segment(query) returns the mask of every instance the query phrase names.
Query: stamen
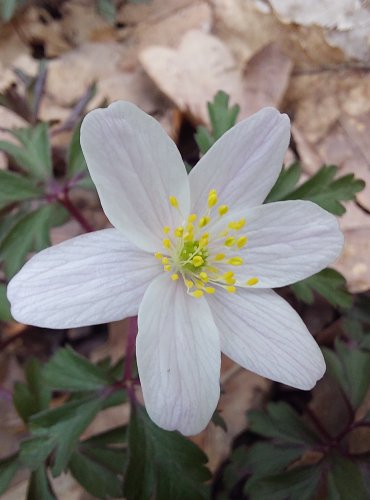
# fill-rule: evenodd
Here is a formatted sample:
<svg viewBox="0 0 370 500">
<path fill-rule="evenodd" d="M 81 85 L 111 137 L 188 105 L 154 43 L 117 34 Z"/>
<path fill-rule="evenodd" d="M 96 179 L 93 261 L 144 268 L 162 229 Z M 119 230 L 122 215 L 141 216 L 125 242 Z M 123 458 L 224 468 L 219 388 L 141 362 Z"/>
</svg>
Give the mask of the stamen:
<svg viewBox="0 0 370 500">
<path fill-rule="evenodd" d="M 178 208 L 179 206 L 177 198 L 174 196 L 169 196 L 169 200 L 171 205 L 175 208 Z"/>
<path fill-rule="evenodd" d="M 219 253 L 221 254 L 216 254 L 214 257 L 215 260 L 217 261 L 221 261 L 225 258 L 225 254 Z"/>
<path fill-rule="evenodd" d="M 191 292 L 191 295 L 196 298 L 200 298 L 204 295 L 203 291 L 198 289 L 193 292 Z"/>
<path fill-rule="evenodd" d="M 227 262 L 229 262 L 227 263 L 233 266 L 239 266 L 243 264 L 243 259 L 240 257 L 238 256 L 230 258 Z"/>
<path fill-rule="evenodd" d="M 244 227 L 246 220 L 247 219 L 243 218 L 238 221 L 230 222 L 228 225 L 228 226 L 230 229 L 239 230 Z"/>
<path fill-rule="evenodd" d="M 202 257 L 200 256 L 195 256 L 194 258 L 193 256 L 192 263 L 195 267 L 199 267 L 204 264 L 204 261 Z"/>
<path fill-rule="evenodd" d="M 194 222 L 197 218 L 197 214 L 190 214 L 188 218 L 188 222 L 190 223 Z"/>
<path fill-rule="evenodd" d="M 214 294 L 216 290 L 215 289 L 214 287 L 205 287 L 204 289 L 207 294 Z"/>
<path fill-rule="evenodd" d="M 168 226 L 164 226 L 163 228 L 163 232 L 166 234 L 168 234 L 170 231 L 170 227 Z"/>
<path fill-rule="evenodd" d="M 161 261 L 164 265 L 169 263 L 169 261 L 168 257 L 163 257 Z"/>
<path fill-rule="evenodd" d="M 229 247 L 233 246 L 236 242 L 236 239 L 232 237 L 228 237 L 228 239 L 227 237 L 224 243 L 225 246 Z"/>
<path fill-rule="evenodd" d="M 199 221 L 198 226 L 201 228 L 207 225 L 210 221 L 210 217 L 208 216 L 204 216 L 202 217 L 201 217 Z"/>
<path fill-rule="evenodd" d="M 203 271 L 203 272 L 200 273 L 199 276 L 201 280 L 205 283 L 208 282 L 209 279 L 207 273 Z"/>
<path fill-rule="evenodd" d="M 228 211 L 229 209 L 227 205 L 220 205 L 218 209 L 218 212 L 220 216 L 221 216 L 225 215 Z"/>
<path fill-rule="evenodd" d="M 176 273 L 175 273 L 171 275 L 171 279 L 174 281 L 177 281 L 179 279 L 179 275 Z"/>
<path fill-rule="evenodd" d="M 250 286 L 256 285 L 259 281 L 260 280 L 256 277 L 255 277 L 248 279 L 246 282 L 247 285 Z"/>
<path fill-rule="evenodd" d="M 171 269 L 171 265 L 167 264 L 169 265 L 164 265 L 164 271 L 169 272 Z"/>
<path fill-rule="evenodd" d="M 195 284 L 191 281 L 185 278 L 184 277 L 185 286 L 186 284 L 187 288 L 192 288 L 194 285 Z"/>
<path fill-rule="evenodd" d="M 171 247 L 171 241 L 168 239 L 163 239 L 163 247 L 167 249 L 170 249 Z"/>
<path fill-rule="evenodd" d="M 156 252 L 154 255 L 156 259 L 157 258 L 159 260 L 163 259 L 162 258 L 162 254 L 160 252 Z"/>
<path fill-rule="evenodd" d="M 218 199 L 217 195 L 216 190 L 214 190 L 214 189 L 210 191 L 208 197 L 208 207 L 210 208 L 214 207 L 217 203 Z"/>
<path fill-rule="evenodd" d="M 235 293 L 236 291 L 236 287 L 234 286 L 226 286 L 225 288 L 228 293 Z"/>
<path fill-rule="evenodd" d="M 182 227 L 177 227 L 174 231 L 174 235 L 179 238 L 181 238 L 182 237 L 184 232 L 184 228 Z"/>
<path fill-rule="evenodd" d="M 240 237 L 237 241 L 237 247 L 239 248 L 243 248 L 247 242 L 248 240 L 247 236 L 244 236 Z"/>
</svg>

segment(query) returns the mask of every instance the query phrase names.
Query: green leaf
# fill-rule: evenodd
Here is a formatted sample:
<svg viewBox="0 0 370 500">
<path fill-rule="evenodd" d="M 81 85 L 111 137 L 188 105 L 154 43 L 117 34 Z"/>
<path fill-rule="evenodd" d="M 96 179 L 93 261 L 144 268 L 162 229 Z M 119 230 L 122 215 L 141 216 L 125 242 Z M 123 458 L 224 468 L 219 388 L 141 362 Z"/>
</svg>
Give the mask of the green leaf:
<svg viewBox="0 0 370 500">
<path fill-rule="evenodd" d="M 47 473 L 45 466 L 40 466 L 36 471 L 32 473 L 30 481 L 28 487 L 26 500 L 58 500 L 54 493 L 51 486 Z"/>
<path fill-rule="evenodd" d="M 2 284 L 0 284 L 0 320 L 3 321 L 10 321 L 13 319 L 10 310 L 10 304 L 7 298 L 7 289 L 6 285 Z"/>
<path fill-rule="evenodd" d="M 127 425 L 123 426 L 120 426 L 101 433 L 93 436 L 83 442 L 84 447 L 86 445 L 92 447 L 99 447 L 106 446 L 112 444 L 121 444 L 126 443 L 127 439 Z"/>
<path fill-rule="evenodd" d="M 327 364 L 328 373 L 337 381 L 347 395 L 354 408 L 358 408 L 361 404 L 369 388 L 370 372 L 370 353 L 361 351 L 357 348 L 350 348 L 340 341 L 335 341 L 336 353 L 325 348 L 323 350 L 324 357 Z"/>
<path fill-rule="evenodd" d="M 96 4 L 97 12 L 109 23 L 113 25 L 115 23 L 117 12 L 116 7 L 113 0 L 96 0 Z"/>
<path fill-rule="evenodd" d="M 328 474 L 328 500 L 368 500 L 370 496 L 370 491 L 368 491 L 364 483 L 361 471 L 357 465 L 352 461 L 337 454 L 331 457 L 331 469 Z"/>
<path fill-rule="evenodd" d="M 37 178 L 43 180 L 50 178 L 52 174 L 52 166 L 51 151 L 48 126 L 44 123 L 40 123 L 33 127 L 20 129 L 13 129 L 8 131 L 21 142 L 21 147 L 6 141 L 0 141 L 0 150 L 2 150 L 14 158 L 15 162 L 27 172 Z"/>
<path fill-rule="evenodd" d="M 10 229 L 0 244 L 0 251 L 4 264 L 6 274 L 9 279 L 21 268 L 25 261 L 28 253 L 35 251 L 39 251 L 46 247 L 50 246 L 50 230 L 53 225 L 59 225 L 59 223 L 65 220 L 66 212 L 64 208 L 57 204 L 45 205 L 30 213 L 21 216 Z"/>
<path fill-rule="evenodd" d="M 0 495 L 2 495 L 7 489 L 9 485 L 19 468 L 18 455 L 14 455 L 0 460 Z"/>
<path fill-rule="evenodd" d="M 71 141 L 68 152 L 67 161 L 67 177 L 70 179 L 77 175 L 77 174 L 84 173 L 88 174 L 87 166 L 82 150 L 80 142 L 80 136 L 81 122 L 79 122 L 74 129 Z"/>
<path fill-rule="evenodd" d="M 205 154 L 215 141 L 219 139 L 222 135 L 235 125 L 237 117 L 241 108 L 237 105 L 229 107 L 229 95 L 222 91 L 219 91 L 215 96 L 212 102 L 208 102 L 208 112 L 210 119 L 212 129 L 210 134 L 205 127 L 198 127 L 195 135 L 195 139 L 202 154 Z"/>
<path fill-rule="evenodd" d="M 43 196 L 43 190 L 41 187 L 37 186 L 34 180 L 9 171 L 0 170 L 0 209 L 12 203 L 25 200 L 39 198 Z"/>
<path fill-rule="evenodd" d="M 202 483 L 210 478 L 210 474 L 205 465 L 207 458 L 197 446 L 178 433 L 165 431 L 159 428 L 151 421 L 142 407 L 133 405 L 128 434 L 128 464 L 125 472 L 124 487 L 124 495 L 131 500 L 148 500 L 152 498 L 159 500 L 173 499 L 190 500 L 204 499 L 208 497 L 207 487 Z"/>
<path fill-rule="evenodd" d="M 51 453 L 55 447 L 55 443 L 52 437 L 46 436 L 35 436 L 25 440 L 21 442 L 20 447 L 20 451 L 19 460 L 22 466 L 26 467 L 32 470 L 35 470 L 42 466 Z"/>
<path fill-rule="evenodd" d="M 250 499 L 255 500 L 311 500 L 315 497 L 321 477 L 320 467 L 314 466 L 312 467 L 295 468 L 289 471 L 267 477 L 255 482 L 253 489 L 250 493 Z"/>
<path fill-rule="evenodd" d="M 355 199 L 356 194 L 364 189 L 365 185 L 364 181 L 355 178 L 353 174 L 349 174 L 335 179 L 338 169 L 335 165 L 324 166 L 313 176 L 294 190 L 294 181 L 298 182 L 297 173 L 297 166 L 282 171 L 277 182 L 278 186 L 273 188 L 267 199 L 270 203 L 271 201 L 296 200 L 309 200 L 317 204 L 328 211 L 336 215 L 343 215 L 346 210 L 341 202 Z"/>
<path fill-rule="evenodd" d="M 79 445 L 78 449 L 73 453 L 69 464 L 69 468 L 72 474 L 79 483 L 90 493 L 100 498 L 115 497 L 123 497 L 123 473 L 126 451 L 121 447 L 110 447 L 106 440 L 110 441 L 115 437 L 121 438 L 121 430 L 119 434 L 108 431 L 103 438 L 103 435 L 97 436 L 98 440 L 93 438 L 85 441 Z M 117 442 L 113 441 L 114 445 Z"/>
<path fill-rule="evenodd" d="M 89 397 L 81 400 L 73 401 L 54 409 L 44 411 L 32 417 L 30 421 L 31 429 L 35 437 L 47 437 L 55 443 L 54 462 L 52 472 L 54 476 L 58 476 L 66 467 L 70 458 L 78 443 L 79 437 L 95 417 L 102 407 L 102 400 L 95 397 Z"/>
<path fill-rule="evenodd" d="M 106 370 L 96 365 L 77 353 L 72 348 L 68 347 L 64 349 L 60 349 L 46 365 L 44 369 L 44 376 L 48 385 L 54 389 L 73 391 L 92 391 L 101 389 L 110 384 L 115 380 L 109 374 L 109 370 Z"/>
<path fill-rule="evenodd" d="M 42 374 L 42 367 L 36 359 L 30 359 L 26 365 L 25 370 L 26 383 L 16 383 L 13 394 L 13 403 L 18 413 L 26 424 L 28 422 L 31 416 L 47 408 L 50 402 L 51 396 L 51 391 L 46 386 Z"/>
<path fill-rule="evenodd" d="M 266 412 L 258 410 L 250 411 L 248 415 L 249 424 L 252 431 L 266 437 L 274 438 L 291 443 L 314 445 L 321 441 L 318 434 L 306 424 L 296 411 L 290 406 L 282 401 L 278 403 L 272 403 L 268 404 Z"/>
<path fill-rule="evenodd" d="M 275 184 L 266 199 L 264 203 L 280 201 L 283 200 L 293 191 L 299 180 L 301 175 L 301 169 L 299 163 L 294 163 L 287 168 L 283 168 Z"/>
<path fill-rule="evenodd" d="M 314 291 L 324 297 L 331 305 L 345 309 L 349 308 L 352 304 L 352 297 L 346 288 L 346 280 L 340 273 L 331 268 L 327 268 L 306 279 L 291 285 L 291 288 L 297 298 L 309 304 L 312 304 L 314 300 Z"/>
<path fill-rule="evenodd" d="M 205 126 L 198 126 L 195 134 L 194 137 L 199 149 L 203 155 L 204 154 L 205 154 L 215 142 L 215 140 Z"/>
</svg>

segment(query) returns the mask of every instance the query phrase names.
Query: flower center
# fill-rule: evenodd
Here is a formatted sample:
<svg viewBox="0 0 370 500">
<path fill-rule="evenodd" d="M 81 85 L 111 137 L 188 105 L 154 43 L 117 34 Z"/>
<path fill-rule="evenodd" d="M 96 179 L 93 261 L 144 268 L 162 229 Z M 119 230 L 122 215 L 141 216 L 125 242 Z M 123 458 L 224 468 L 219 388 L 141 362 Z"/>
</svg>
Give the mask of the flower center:
<svg viewBox="0 0 370 500">
<path fill-rule="evenodd" d="M 237 253 L 248 243 L 248 237 L 243 233 L 246 220 L 242 219 L 225 223 L 221 230 L 212 231 L 211 221 L 216 216 L 216 222 L 221 220 L 229 210 L 228 206 L 218 204 L 217 190 L 213 189 L 208 194 L 208 208 L 204 215 L 191 214 L 179 227 L 172 229 L 166 225 L 163 229 L 164 234 L 163 245 L 164 251 L 155 253 L 155 257 L 162 262 L 164 271 L 170 273 L 172 281 L 177 281 L 181 277 L 190 295 L 197 298 L 202 297 L 204 293 L 211 294 L 215 293 L 218 286 L 230 293 L 236 293 L 236 286 L 252 286 L 258 283 L 258 278 L 251 276 L 245 281 L 246 272 L 243 258 Z M 174 196 L 169 196 L 170 205 L 181 213 L 178 201 Z"/>
</svg>

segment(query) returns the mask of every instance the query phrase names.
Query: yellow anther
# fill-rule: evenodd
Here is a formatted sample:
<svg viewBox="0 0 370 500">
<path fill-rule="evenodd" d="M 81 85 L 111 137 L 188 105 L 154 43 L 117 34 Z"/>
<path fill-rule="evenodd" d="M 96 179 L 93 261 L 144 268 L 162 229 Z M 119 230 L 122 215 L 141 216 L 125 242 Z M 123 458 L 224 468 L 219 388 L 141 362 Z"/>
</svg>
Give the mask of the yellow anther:
<svg viewBox="0 0 370 500">
<path fill-rule="evenodd" d="M 166 234 L 168 234 L 170 231 L 170 227 L 168 226 L 164 226 L 163 228 L 163 232 Z"/>
<path fill-rule="evenodd" d="M 233 246 L 236 242 L 236 239 L 232 237 L 228 237 L 228 239 L 227 237 L 224 243 L 225 246 L 229 247 Z"/>
<path fill-rule="evenodd" d="M 208 216 L 204 216 L 200 218 L 199 223 L 200 224 L 198 224 L 200 228 L 201 228 L 207 225 L 210 221 L 210 217 Z"/>
<path fill-rule="evenodd" d="M 243 228 L 245 224 L 246 221 L 245 218 L 244 218 L 237 221 L 229 222 L 228 227 L 235 230 L 239 230 Z"/>
<path fill-rule="evenodd" d="M 192 241 L 193 239 L 193 232 L 187 232 L 185 233 L 184 233 L 183 237 L 184 241 Z"/>
<path fill-rule="evenodd" d="M 171 265 L 164 265 L 164 271 L 169 272 L 171 269 Z"/>
<path fill-rule="evenodd" d="M 203 234 L 199 241 L 199 247 L 202 248 L 208 245 L 209 241 L 208 236 L 209 238 L 208 234 L 204 234 L 204 236 Z"/>
<path fill-rule="evenodd" d="M 210 208 L 214 207 L 217 203 L 218 199 L 217 195 L 216 190 L 214 190 L 214 189 L 210 191 L 208 197 L 208 207 Z"/>
<path fill-rule="evenodd" d="M 196 298 L 201 298 L 204 294 L 202 290 L 196 290 L 193 292 L 191 292 L 191 295 Z"/>
<path fill-rule="evenodd" d="M 184 232 L 184 228 L 183 227 L 179 227 L 174 230 L 174 232 L 175 236 L 179 238 L 181 238 L 182 237 Z"/>
<path fill-rule="evenodd" d="M 179 279 L 179 275 L 176 273 L 175 273 L 171 275 L 171 279 L 174 281 L 177 281 Z"/>
<path fill-rule="evenodd" d="M 190 214 L 188 218 L 188 222 L 190 223 L 194 222 L 197 218 L 197 214 L 193 214 L 195 213 L 191 214 Z"/>
<path fill-rule="evenodd" d="M 207 294 L 214 294 L 216 290 L 215 289 L 214 287 L 205 287 L 204 289 Z"/>
<path fill-rule="evenodd" d="M 228 293 L 235 293 L 236 291 L 236 287 L 234 286 L 226 286 L 225 288 Z"/>
<path fill-rule="evenodd" d="M 177 198 L 174 196 L 170 196 L 169 199 L 170 203 L 174 208 L 178 208 L 179 205 L 178 202 Z"/>
<path fill-rule="evenodd" d="M 171 245 L 171 241 L 168 239 L 163 239 L 163 247 L 167 249 L 170 249 Z"/>
<path fill-rule="evenodd" d="M 164 265 L 169 263 L 169 259 L 167 257 L 163 257 L 161 261 Z"/>
<path fill-rule="evenodd" d="M 219 269 L 215 267 L 211 266 L 207 266 L 206 270 L 209 272 L 211 272 L 217 274 L 219 273 Z"/>
<path fill-rule="evenodd" d="M 229 209 L 227 205 L 220 205 L 218 209 L 218 212 L 220 216 L 221 216 L 225 215 L 228 211 Z"/>
<path fill-rule="evenodd" d="M 208 282 L 209 279 L 207 273 L 205 272 L 201 272 L 199 275 L 200 279 L 204 282 L 206 282 L 204 283 Z"/>
<path fill-rule="evenodd" d="M 189 232 L 193 232 L 194 228 L 194 225 L 190 222 L 189 222 L 186 227 L 186 231 Z"/>
<path fill-rule="evenodd" d="M 228 263 L 229 264 L 233 266 L 239 266 L 243 264 L 243 259 L 240 257 L 236 256 L 231 258 L 227 261 Z"/>
<path fill-rule="evenodd" d="M 239 248 L 243 248 L 247 242 L 248 240 L 247 236 L 244 236 L 240 237 L 237 241 L 237 247 Z"/>
<path fill-rule="evenodd" d="M 225 258 L 225 254 L 219 253 L 221 254 L 216 254 L 214 257 L 215 260 L 217 261 L 221 261 Z"/>
<path fill-rule="evenodd" d="M 184 278 L 185 285 L 188 287 L 186 288 L 191 288 L 195 285 L 194 284 L 191 280 L 185 279 Z"/>
<path fill-rule="evenodd" d="M 234 273 L 231 271 L 227 271 L 229 272 L 224 273 L 223 278 L 226 283 L 230 285 L 233 285 L 236 281 L 236 279 L 234 277 Z"/>
<path fill-rule="evenodd" d="M 256 285 L 259 281 L 260 280 L 256 277 L 255 277 L 248 279 L 246 282 L 246 283 L 248 286 L 252 286 Z"/>
<path fill-rule="evenodd" d="M 204 265 L 204 261 L 202 257 L 198 255 L 198 256 L 193 257 L 192 262 L 192 264 L 196 267 L 200 267 L 203 263 Z"/>
<path fill-rule="evenodd" d="M 154 254 L 155 258 L 160 259 L 158 260 L 162 259 L 162 254 L 159 252 L 157 252 Z"/>
</svg>

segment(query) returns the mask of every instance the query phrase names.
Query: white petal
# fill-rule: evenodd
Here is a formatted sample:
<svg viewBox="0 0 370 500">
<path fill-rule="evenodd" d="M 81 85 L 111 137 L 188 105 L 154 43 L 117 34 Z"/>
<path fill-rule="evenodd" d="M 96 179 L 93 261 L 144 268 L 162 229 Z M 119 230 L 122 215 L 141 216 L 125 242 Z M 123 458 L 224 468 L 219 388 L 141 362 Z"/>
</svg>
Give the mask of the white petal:
<svg viewBox="0 0 370 500">
<path fill-rule="evenodd" d="M 255 206 L 262 203 L 274 184 L 281 170 L 285 153 L 289 143 L 290 133 L 289 118 L 273 108 L 265 108 L 249 118 L 239 123 L 221 137 L 201 159 L 191 172 L 189 176 L 192 205 L 192 212 L 202 213 L 206 207 L 207 195 L 211 189 L 217 189 L 220 203 L 229 205 L 234 210 Z"/>
<path fill-rule="evenodd" d="M 267 204 L 224 217 L 223 225 L 229 220 L 239 220 L 245 216 L 246 222 L 243 231 L 239 231 L 240 236 L 245 234 L 248 238 L 248 242 L 243 249 L 236 249 L 236 254 L 241 256 L 244 260 L 244 264 L 236 270 L 237 277 L 241 284 L 253 277 L 257 277 L 260 281 L 254 286 L 264 288 L 271 288 L 283 286 L 299 281 L 318 272 L 334 262 L 341 252 L 343 247 L 343 236 L 339 228 L 337 220 L 334 216 L 314 203 L 308 201 L 294 200 Z M 221 227 L 220 223 L 213 227 L 211 231 L 216 231 Z"/>
<path fill-rule="evenodd" d="M 287 302 L 271 290 L 251 290 L 239 289 L 235 295 L 228 294 L 222 290 L 211 297 L 209 302 L 216 324 L 220 331 L 222 351 L 229 357 L 242 366 L 264 377 L 304 390 L 309 390 L 315 385 L 316 381 L 322 377 L 325 371 L 325 364 L 321 351 L 299 316 Z"/>
<path fill-rule="evenodd" d="M 90 173 L 98 191 L 102 206 L 108 218 L 115 227 L 123 232 L 128 239 L 145 250 L 156 251 L 162 248 L 163 226 L 177 227 L 182 219 L 178 211 L 169 204 L 169 196 L 177 197 L 181 210 L 186 218 L 189 211 L 189 188 L 186 170 L 177 147 L 164 131 L 157 121 L 132 104 L 121 101 L 111 105 L 106 109 L 98 109 L 89 113 L 83 121 L 81 129 L 81 143 Z"/>
<path fill-rule="evenodd" d="M 8 297 L 11 303 L 13 317 L 20 322 L 48 328 L 65 328 L 91 325 L 118 320 L 137 314 L 140 302 L 148 285 L 162 270 L 157 260 L 151 255 L 135 247 L 116 229 L 106 229 L 77 237 L 47 249 L 34 256 L 8 284 Z"/>
<path fill-rule="evenodd" d="M 178 430 L 186 435 L 194 435 L 203 430 L 209 422 L 216 407 L 219 397 L 220 355 L 219 334 L 205 298 L 197 299 L 189 296 L 182 282 L 173 282 L 167 274 L 159 277 L 148 287 L 139 310 L 139 331 L 137 341 L 137 359 L 139 372 L 146 408 L 152 420 L 161 427 L 168 430 Z"/>
</svg>

